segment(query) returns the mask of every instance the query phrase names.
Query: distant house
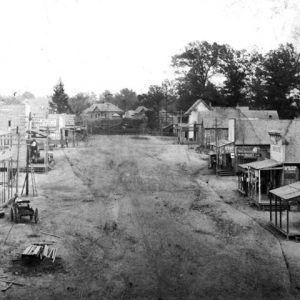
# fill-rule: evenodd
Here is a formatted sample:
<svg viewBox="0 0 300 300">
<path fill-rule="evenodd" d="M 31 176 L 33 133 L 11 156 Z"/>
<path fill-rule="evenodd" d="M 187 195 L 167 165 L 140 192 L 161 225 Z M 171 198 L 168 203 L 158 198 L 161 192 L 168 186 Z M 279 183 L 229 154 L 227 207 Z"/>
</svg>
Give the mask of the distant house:
<svg viewBox="0 0 300 300">
<path fill-rule="evenodd" d="M 87 120 L 92 121 L 100 119 L 115 119 L 122 118 L 123 113 L 124 113 L 122 109 L 119 108 L 115 105 L 111 103 L 107 102 L 103 103 L 96 103 L 91 106 L 83 111 L 82 113 L 82 117 Z"/>
</svg>

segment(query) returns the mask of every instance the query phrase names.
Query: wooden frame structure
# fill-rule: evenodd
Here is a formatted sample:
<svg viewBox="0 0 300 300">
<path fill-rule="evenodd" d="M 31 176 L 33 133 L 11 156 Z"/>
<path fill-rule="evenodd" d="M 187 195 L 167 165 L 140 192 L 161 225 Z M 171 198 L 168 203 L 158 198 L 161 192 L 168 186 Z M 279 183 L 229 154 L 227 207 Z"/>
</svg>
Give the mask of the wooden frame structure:
<svg viewBox="0 0 300 300">
<path fill-rule="evenodd" d="M 271 187 L 276 187 L 280 185 L 280 182 L 275 183 L 273 179 L 268 182 L 272 185 L 262 187 L 263 183 L 265 186 L 267 181 L 262 178 L 267 172 L 270 179 L 274 176 L 275 172 L 282 171 L 283 169 L 282 163 L 269 159 L 264 159 L 266 160 L 251 162 L 253 163 L 243 164 L 239 165 L 240 171 L 238 175 L 238 191 L 247 196 L 252 200 L 254 204 L 260 207 L 269 206 L 268 194 Z M 266 193 L 262 192 L 263 187 Z"/>
<path fill-rule="evenodd" d="M 18 175 L 17 173 L 18 165 L 17 161 L 12 158 L 13 154 L 12 150 L 13 146 L 13 135 L 10 133 L 0 135 L 0 202 L 4 203 L 13 197 L 17 190 L 17 185 L 18 183 L 16 179 Z"/>
<path fill-rule="evenodd" d="M 291 238 L 300 239 L 300 222 L 293 222 L 291 219 L 291 209 L 294 205 L 299 212 L 300 198 L 300 181 L 275 189 L 271 190 L 269 199 L 270 203 L 270 224 L 277 230 L 286 236 L 287 239 Z"/>
</svg>

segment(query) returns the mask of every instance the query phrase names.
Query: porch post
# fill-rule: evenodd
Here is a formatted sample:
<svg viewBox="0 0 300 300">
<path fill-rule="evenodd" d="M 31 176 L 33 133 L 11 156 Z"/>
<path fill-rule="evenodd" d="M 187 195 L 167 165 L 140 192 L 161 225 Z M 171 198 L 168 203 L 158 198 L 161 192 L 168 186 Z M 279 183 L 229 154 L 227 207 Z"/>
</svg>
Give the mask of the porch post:
<svg viewBox="0 0 300 300">
<path fill-rule="evenodd" d="M 289 234 L 289 207 L 290 209 L 289 204 L 287 201 L 287 238 Z"/>
<path fill-rule="evenodd" d="M 280 211 L 280 227 L 282 230 L 282 204 L 281 206 L 282 202 L 282 200 L 281 197 L 279 201 L 280 205 L 279 207 Z"/>
<path fill-rule="evenodd" d="M 261 202 L 261 172 L 259 169 L 259 179 L 258 186 L 259 184 L 258 190 L 259 188 L 258 194 L 259 192 L 258 199 L 259 205 Z"/>
<path fill-rule="evenodd" d="M 272 196 L 273 195 L 269 194 L 270 208 L 270 222 L 272 222 Z"/>
<path fill-rule="evenodd" d="M 277 228 L 277 196 L 275 196 L 275 225 Z"/>
<path fill-rule="evenodd" d="M 251 197 L 250 186 L 250 168 L 248 165 L 248 169 L 247 184 L 247 190 L 248 196 L 247 194 L 248 198 L 250 194 Z"/>
</svg>

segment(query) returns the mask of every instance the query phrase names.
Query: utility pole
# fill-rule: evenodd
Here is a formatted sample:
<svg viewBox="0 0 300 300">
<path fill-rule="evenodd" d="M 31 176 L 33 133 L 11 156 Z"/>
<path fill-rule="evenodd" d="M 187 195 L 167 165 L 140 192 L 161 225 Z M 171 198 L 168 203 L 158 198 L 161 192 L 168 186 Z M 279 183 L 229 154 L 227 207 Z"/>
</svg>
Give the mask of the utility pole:
<svg viewBox="0 0 300 300">
<path fill-rule="evenodd" d="M 19 163 L 20 147 L 20 136 L 18 126 L 17 129 L 17 160 L 16 165 L 17 163 L 16 167 L 17 171 L 16 169 L 16 194 L 18 194 L 18 190 L 19 176 Z"/>
<path fill-rule="evenodd" d="M 215 140 L 216 156 L 216 174 L 217 176 L 218 164 L 219 157 L 218 152 L 218 140 L 217 125 L 218 125 L 217 122 L 217 118 L 215 118 Z"/>
</svg>

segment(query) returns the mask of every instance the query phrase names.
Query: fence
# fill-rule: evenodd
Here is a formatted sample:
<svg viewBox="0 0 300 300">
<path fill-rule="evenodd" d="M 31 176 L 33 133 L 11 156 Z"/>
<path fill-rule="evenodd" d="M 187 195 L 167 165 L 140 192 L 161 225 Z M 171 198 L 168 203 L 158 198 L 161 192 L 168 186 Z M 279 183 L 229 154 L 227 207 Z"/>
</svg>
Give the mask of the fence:
<svg viewBox="0 0 300 300">
<path fill-rule="evenodd" d="M 4 160 L 0 161 L 0 202 L 4 203 L 13 197 L 16 191 L 16 185 L 15 183 L 17 170 L 16 161 L 15 161 L 11 159 L 7 159 L 9 160 Z"/>
</svg>

